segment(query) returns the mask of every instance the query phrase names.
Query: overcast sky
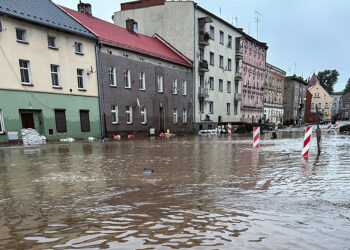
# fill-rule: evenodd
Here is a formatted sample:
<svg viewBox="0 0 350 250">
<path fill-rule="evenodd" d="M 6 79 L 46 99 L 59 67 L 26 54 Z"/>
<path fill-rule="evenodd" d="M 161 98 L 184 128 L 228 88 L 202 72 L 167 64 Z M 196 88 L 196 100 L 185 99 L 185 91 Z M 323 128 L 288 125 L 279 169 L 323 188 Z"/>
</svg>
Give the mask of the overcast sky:
<svg viewBox="0 0 350 250">
<path fill-rule="evenodd" d="M 243 1 L 233 0 L 198 0 L 200 5 L 220 17 L 220 9 L 222 18 L 236 25 L 236 16 L 238 26 L 255 38 L 257 36 L 255 19 L 257 10 L 261 13 L 259 27 L 259 40 L 267 43 L 269 47 L 268 52 L 268 62 L 286 71 L 288 75 L 295 73 L 305 78 L 310 77 L 313 73 L 327 69 L 337 69 L 340 74 L 338 82 L 335 86 L 335 91 L 343 90 L 347 81 L 350 77 L 350 48 L 349 44 L 350 38 L 350 0 L 247 0 Z M 94 16 L 110 21 L 114 11 L 120 10 L 120 3 L 126 1 L 116 0 L 84 0 L 91 3 Z M 74 9 L 79 1 L 75 0 L 53 0 L 59 4 Z"/>
</svg>

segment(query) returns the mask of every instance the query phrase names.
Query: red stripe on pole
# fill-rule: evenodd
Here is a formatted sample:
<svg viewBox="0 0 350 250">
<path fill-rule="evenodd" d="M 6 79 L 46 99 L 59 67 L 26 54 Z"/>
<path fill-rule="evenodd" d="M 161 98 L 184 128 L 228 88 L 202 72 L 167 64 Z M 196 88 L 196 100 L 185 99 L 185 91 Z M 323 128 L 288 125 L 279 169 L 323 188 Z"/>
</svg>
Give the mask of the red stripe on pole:
<svg viewBox="0 0 350 250">
<path fill-rule="evenodd" d="M 258 138 L 259 140 L 260 134 L 257 134 L 254 138 L 254 140 L 255 142 Z"/>
<path fill-rule="evenodd" d="M 304 142 L 304 147 L 309 143 L 311 139 L 311 135 L 307 137 Z"/>
</svg>

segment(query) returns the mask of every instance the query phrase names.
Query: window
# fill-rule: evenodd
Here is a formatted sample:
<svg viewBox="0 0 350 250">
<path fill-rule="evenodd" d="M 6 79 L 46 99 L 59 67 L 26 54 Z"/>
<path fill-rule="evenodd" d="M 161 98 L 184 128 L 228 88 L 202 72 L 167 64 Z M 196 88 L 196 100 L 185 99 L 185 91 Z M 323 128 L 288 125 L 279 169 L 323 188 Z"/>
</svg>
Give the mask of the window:
<svg viewBox="0 0 350 250">
<path fill-rule="evenodd" d="M 147 122 L 147 114 L 146 109 L 147 108 L 143 107 L 141 109 L 141 124 L 146 124 Z"/>
<path fill-rule="evenodd" d="M 222 31 L 220 31 L 220 44 L 224 44 L 224 32 Z"/>
<path fill-rule="evenodd" d="M 204 60 L 204 49 L 202 48 L 199 49 L 200 53 L 200 59 L 201 61 Z"/>
<path fill-rule="evenodd" d="M 202 75 L 200 75 L 200 87 L 204 87 L 204 76 Z"/>
<path fill-rule="evenodd" d="M 133 122 L 133 113 L 132 106 L 126 106 L 126 116 L 127 124 L 132 124 Z"/>
<path fill-rule="evenodd" d="M 231 81 L 227 81 L 227 93 L 231 93 Z"/>
<path fill-rule="evenodd" d="M 119 120 L 118 107 L 119 106 L 113 105 L 111 107 L 112 123 L 113 124 L 118 124 Z"/>
<path fill-rule="evenodd" d="M 67 132 L 66 119 L 65 110 L 60 109 L 56 109 L 55 112 L 56 130 L 58 133 Z"/>
<path fill-rule="evenodd" d="M 209 77 L 209 88 L 212 90 L 214 90 L 214 77 Z"/>
<path fill-rule="evenodd" d="M 234 115 L 237 115 L 238 113 L 238 102 L 234 102 Z"/>
<path fill-rule="evenodd" d="M 146 83 L 145 74 L 144 72 L 140 72 L 139 75 L 139 80 L 140 90 L 146 90 Z"/>
<path fill-rule="evenodd" d="M 176 124 L 178 123 L 178 113 L 177 109 L 173 109 L 173 123 Z"/>
<path fill-rule="evenodd" d="M 232 36 L 230 35 L 228 35 L 228 43 L 227 47 L 232 48 Z"/>
<path fill-rule="evenodd" d="M 16 27 L 16 38 L 18 42 L 23 42 L 27 43 L 27 35 L 26 30 L 21 29 L 17 29 Z"/>
<path fill-rule="evenodd" d="M 214 110 L 214 102 L 213 101 L 209 101 L 209 113 L 211 114 L 215 113 L 213 112 Z"/>
<path fill-rule="evenodd" d="M 223 92 L 223 80 L 221 79 L 219 79 L 219 91 L 222 92 Z"/>
<path fill-rule="evenodd" d="M 80 110 L 80 114 L 81 130 L 83 132 L 90 132 L 90 127 L 89 114 L 89 110 Z"/>
<path fill-rule="evenodd" d="M 312 103 L 311 106 L 312 109 L 314 109 L 314 103 Z"/>
<path fill-rule="evenodd" d="M 161 76 L 159 75 L 157 80 L 158 82 L 158 92 L 163 92 L 163 76 Z"/>
<path fill-rule="evenodd" d="M 177 93 L 178 80 L 176 79 L 174 79 L 173 84 L 173 89 L 172 87 L 173 93 L 175 96 Z"/>
<path fill-rule="evenodd" d="M 0 108 L 0 133 L 4 133 L 5 131 L 4 124 L 3 120 L 2 111 Z"/>
<path fill-rule="evenodd" d="M 85 81 L 84 70 L 82 69 L 77 69 L 77 77 L 78 85 L 78 89 L 83 90 L 85 89 Z"/>
<path fill-rule="evenodd" d="M 224 68 L 224 60 L 223 56 L 220 55 L 219 58 L 219 66 L 220 68 Z"/>
<path fill-rule="evenodd" d="M 183 112 L 183 124 L 187 124 L 187 109 L 184 109 Z"/>
<path fill-rule="evenodd" d="M 25 60 L 19 60 L 20 71 L 21 79 L 22 84 L 32 84 L 31 74 L 30 63 L 29 61 Z"/>
<path fill-rule="evenodd" d="M 199 109 L 200 113 L 204 113 L 204 101 L 199 101 Z"/>
<path fill-rule="evenodd" d="M 227 70 L 231 71 L 232 67 L 232 63 L 231 59 L 228 59 Z"/>
<path fill-rule="evenodd" d="M 78 54 L 83 54 L 83 47 L 82 43 L 77 42 L 76 41 L 74 46 L 75 48 L 75 53 Z"/>
<path fill-rule="evenodd" d="M 116 72 L 116 68 L 114 67 L 109 67 L 109 82 L 110 86 L 112 86 L 116 87 L 117 85 Z"/>
<path fill-rule="evenodd" d="M 227 103 L 227 115 L 230 115 L 230 103 Z"/>
<path fill-rule="evenodd" d="M 131 83 L 130 74 L 130 70 L 124 70 L 124 82 L 125 88 L 131 88 Z"/>
<path fill-rule="evenodd" d="M 187 95 L 187 81 L 183 81 L 182 84 L 182 95 Z"/>
<path fill-rule="evenodd" d="M 58 48 L 57 46 L 56 37 L 50 36 L 48 36 L 48 46 L 49 48 L 53 48 L 57 49 Z"/>
<path fill-rule="evenodd" d="M 239 83 L 237 82 L 235 82 L 235 93 L 238 93 L 239 89 Z"/>
<path fill-rule="evenodd" d="M 213 26 L 210 26 L 210 38 L 213 40 L 215 40 L 215 30 Z"/>
<path fill-rule="evenodd" d="M 53 87 L 59 87 L 61 86 L 60 81 L 60 67 L 57 65 L 55 65 L 51 64 L 50 66 L 51 70 L 51 74 L 52 84 Z"/>
<path fill-rule="evenodd" d="M 210 65 L 214 66 L 214 53 L 210 52 Z"/>
</svg>

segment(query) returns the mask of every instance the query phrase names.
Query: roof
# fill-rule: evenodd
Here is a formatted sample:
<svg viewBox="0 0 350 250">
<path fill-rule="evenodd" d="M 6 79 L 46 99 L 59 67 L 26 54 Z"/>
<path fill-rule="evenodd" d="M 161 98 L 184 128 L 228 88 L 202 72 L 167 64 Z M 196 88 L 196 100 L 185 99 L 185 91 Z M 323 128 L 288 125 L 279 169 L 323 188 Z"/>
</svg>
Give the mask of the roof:
<svg viewBox="0 0 350 250">
<path fill-rule="evenodd" d="M 350 92 L 346 93 L 344 96 L 343 94 L 342 101 L 343 102 L 349 102 L 350 100 Z"/>
<path fill-rule="evenodd" d="M 296 81 L 306 86 L 307 86 L 307 82 L 300 76 L 293 75 L 291 76 L 286 76 L 285 79 L 287 81 Z"/>
<path fill-rule="evenodd" d="M 315 73 L 314 72 L 310 80 L 309 81 L 308 86 L 309 88 L 317 84 L 318 80 L 318 79 Z"/>
<path fill-rule="evenodd" d="M 285 76 L 286 74 L 287 73 L 283 70 L 271 64 L 267 63 L 266 62 L 266 67 L 268 70 L 271 69 L 276 71 L 280 73 L 280 74 Z"/>
<path fill-rule="evenodd" d="M 87 28 L 97 36 L 98 36 L 101 42 L 110 45 L 130 50 L 160 58 L 179 64 L 181 64 L 190 67 L 192 66 L 192 62 L 173 47 L 162 39 L 157 35 L 152 37 L 140 34 L 131 33 L 126 29 L 93 16 L 88 14 L 81 13 L 65 7 L 61 6 L 61 8 Z"/>
<path fill-rule="evenodd" d="M 64 12 L 55 4 L 50 0 L 0 0 L 0 14 L 7 15 L 19 19 L 61 30 L 89 37 L 96 39 L 96 37 L 87 29 Z"/>
</svg>

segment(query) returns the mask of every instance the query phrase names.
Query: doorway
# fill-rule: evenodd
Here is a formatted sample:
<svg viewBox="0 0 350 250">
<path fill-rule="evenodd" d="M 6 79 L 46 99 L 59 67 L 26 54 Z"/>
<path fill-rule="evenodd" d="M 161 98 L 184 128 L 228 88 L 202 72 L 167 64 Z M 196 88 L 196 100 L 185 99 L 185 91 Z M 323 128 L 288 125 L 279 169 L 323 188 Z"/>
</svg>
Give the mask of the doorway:
<svg viewBox="0 0 350 250">
<path fill-rule="evenodd" d="M 28 129 L 29 128 L 35 129 L 33 113 L 21 113 L 22 124 L 22 128 Z"/>
<path fill-rule="evenodd" d="M 162 107 L 159 108 L 160 124 L 160 132 L 164 132 L 165 131 L 164 124 L 164 111 Z"/>
</svg>

